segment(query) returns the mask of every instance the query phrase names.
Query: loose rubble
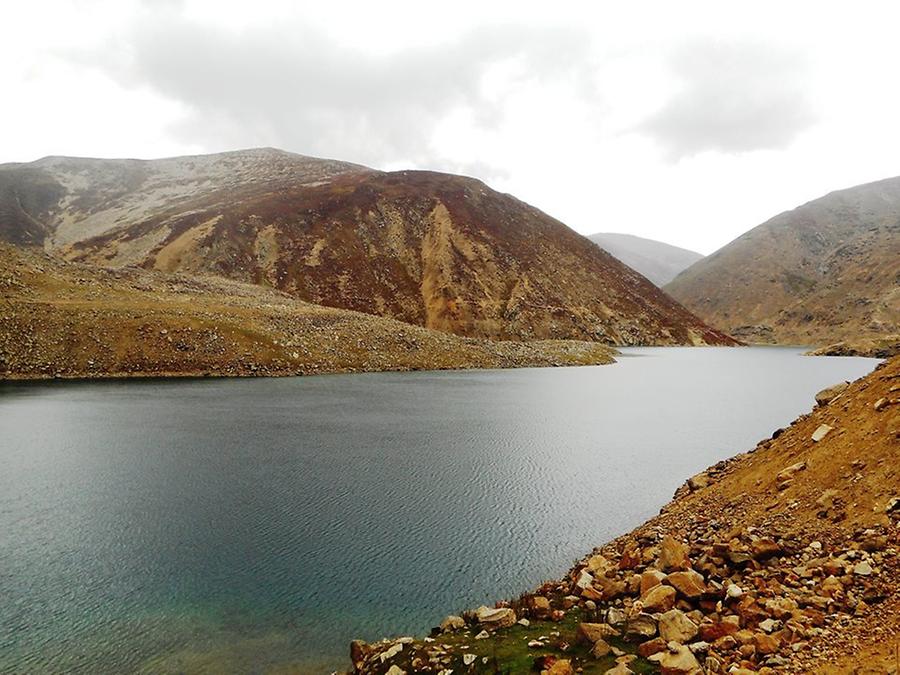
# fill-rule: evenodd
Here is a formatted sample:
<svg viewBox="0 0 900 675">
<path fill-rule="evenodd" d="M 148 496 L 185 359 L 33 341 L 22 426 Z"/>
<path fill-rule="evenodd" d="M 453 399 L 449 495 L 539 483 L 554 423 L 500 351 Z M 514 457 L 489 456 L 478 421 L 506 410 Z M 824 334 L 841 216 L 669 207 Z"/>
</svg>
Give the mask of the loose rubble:
<svg viewBox="0 0 900 675">
<path fill-rule="evenodd" d="M 685 484 L 656 518 L 591 553 L 572 568 L 566 577 L 493 609 L 485 607 L 444 622 L 433 643 L 414 642 L 404 660 L 417 672 L 512 672 L 625 674 L 656 671 L 669 674 L 899 673 L 895 657 L 900 619 L 900 425 L 873 411 L 872 402 L 900 382 L 900 358 L 895 358 L 800 419 L 746 454 L 718 464 Z M 367 646 L 369 657 L 354 663 L 356 673 L 386 673 L 380 656 L 397 643 L 390 640 Z M 471 645 L 470 636 L 483 629 L 487 633 L 477 659 L 463 663 L 458 644 Z M 812 432 L 825 425 L 830 431 L 816 440 Z"/>
</svg>

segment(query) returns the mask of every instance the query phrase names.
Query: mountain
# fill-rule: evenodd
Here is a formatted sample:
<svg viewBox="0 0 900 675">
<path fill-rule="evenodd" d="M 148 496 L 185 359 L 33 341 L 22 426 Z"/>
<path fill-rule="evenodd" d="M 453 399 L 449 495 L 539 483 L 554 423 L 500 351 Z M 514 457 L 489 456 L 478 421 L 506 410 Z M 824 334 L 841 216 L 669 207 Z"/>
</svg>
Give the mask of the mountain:
<svg viewBox="0 0 900 675">
<path fill-rule="evenodd" d="M 622 262 L 651 280 L 656 285 L 662 287 L 673 279 L 682 271 L 704 257 L 702 254 L 658 241 L 622 233 L 597 233 L 587 237 Z"/>
<path fill-rule="evenodd" d="M 0 236 L 11 242 L 40 245 L 64 259 L 115 268 L 131 266 L 195 275 L 210 275 L 271 287 L 308 302 L 370 313 L 465 336 L 507 339 L 584 339 L 620 344 L 731 344 L 730 338 L 704 324 L 647 280 L 558 221 L 511 196 L 495 192 L 476 179 L 423 171 L 380 172 L 356 165 L 300 156 L 272 149 L 257 149 L 220 154 L 146 161 L 49 157 L 32 163 L 0 165 Z"/>
<path fill-rule="evenodd" d="M 718 251 L 691 266 L 665 287 L 666 291 L 705 320 L 741 338 L 753 341 L 799 344 L 820 344 L 877 337 L 900 332 L 900 177 L 837 191 L 781 214 L 747 232 Z"/>
<path fill-rule="evenodd" d="M 685 675 L 707 673 L 802 673 L 832 675 L 897 673 L 897 627 L 900 622 L 900 558 L 896 552 L 897 529 L 900 524 L 900 469 L 897 458 L 900 357 L 894 357 L 863 378 L 816 394 L 817 407 L 742 454 L 689 478 L 659 514 L 630 532 L 591 551 L 562 578 L 513 599 L 446 618 L 425 640 L 395 637 L 372 643 L 354 641 L 349 648 L 354 674 L 373 675 L 392 672 L 539 672 L 558 675 L 581 673 L 662 673 Z"/>
<path fill-rule="evenodd" d="M 332 372 L 600 364 L 612 362 L 613 349 L 595 342 L 555 341 L 510 342 L 461 337 L 366 314 L 307 303 L 272 289 L 221 279 L 179 275 L 134 268 L 108 270 L 59 260 L 44 253 L 0 243 L 0 380 L 18 378 L 202 375 L 281 375 Z"/>
</svg>

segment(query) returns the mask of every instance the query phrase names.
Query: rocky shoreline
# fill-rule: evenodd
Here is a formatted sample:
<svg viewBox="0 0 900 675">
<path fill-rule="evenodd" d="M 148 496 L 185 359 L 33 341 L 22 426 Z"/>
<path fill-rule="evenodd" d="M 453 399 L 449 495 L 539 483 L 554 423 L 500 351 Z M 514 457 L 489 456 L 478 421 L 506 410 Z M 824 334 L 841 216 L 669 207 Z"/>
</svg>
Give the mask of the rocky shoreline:
<svg viewBox="0 0 900 675">
<path fill-rule="evenodd" d="M 310 304 L 271 289 L 213 278 L 193 278 L 138 269 L 108 270 L 60 261 L 39 251 L 0 244 L 0 380 L 91 379 L 163 377 L 246 377 L 394 371 L 591 365 L 614 363 L 615 348 L 600 343 L 569 340 L 503 341 L 463 337 L 362 313 Z"/>
<path fill-rule="evenodd" d="M 421 641 L 410 637 L 350 645 L 354 673 L 397 675 L 412 673 L 538 672 L 555 675 L 579 672 L 613 675 L 648 672 L 669 674 L 728 673 L 739 675 L 783 673 L 899 673 L 900 574 L 900 358 L 894 358 L 856 382 L 819 393 L 817 408 L 744 454 L 718 464 L 688 480 L 659 515 L 631 532 L 595 550 L 565 576 L 515 600 L 449 617 Z"/>
</svg>

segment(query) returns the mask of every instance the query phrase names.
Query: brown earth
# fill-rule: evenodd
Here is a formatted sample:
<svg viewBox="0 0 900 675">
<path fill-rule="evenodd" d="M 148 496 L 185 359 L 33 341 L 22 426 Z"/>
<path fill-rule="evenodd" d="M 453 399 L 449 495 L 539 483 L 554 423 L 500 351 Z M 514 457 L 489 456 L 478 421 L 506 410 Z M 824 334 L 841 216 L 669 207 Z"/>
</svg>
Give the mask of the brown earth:
<svg viewBox="0 0 900 675">
<path fill-rule="evenodd" d="M 689 480 L 659 515 L 633 531 L 593 551 L 560 581 L 550 582 L 512 602 L 498 604 L 508 615 L 469 612 L 447 621 L 425 641 L 386 640 L 372 645 L 355 642 L 350 653 L 357 673 L 433 672 L 449 668 L 463 672 L 480 672 L 609 673 L 623 675 L 630 672 L 695 673 L 757 673 L 900 674 L 900 357 L 894 357 L 832 398 L 744 454 L 718 464 Z"/>
<path fill-rule="evenodd" d="M 770 219 L 684 271 L 664 289 L 706 321 L 746 341 L 814 345 L 878 337 L 900 333 L 900 176 L 835 192 Z"/>
<path fill-rule="evenodd" d="M 613 362 L 614 350 L 598 343 L 570 341 L 509 342 L 460 337 L 361 313 L 309 304 L 278 291 L 216 278 L 189 277 L 131 268 L 111 270 L 61 261 L 42 252 L 0 243 L 0 380 L 58 377 L 216 376 L 285 375 L 333 372 L 601 364 Z"/>
<path fill-rule="evenodd" d="M 729 337 L 709 327 L 637 273 L 555 219 L 509 195 L 498 193 L 472 178 L 422 171 L 380 172 L 349 164 L 314 159 L 270 149 L 260 149 L 214 155 L 156 160 L 99 160 L 51 157 L 33 163 L 0 165 L 0 237 L 16 243 L 40 244 L 58 256 L 106 267 L 134 266 L 193 275 L 211 275 L 278 289 L 304 301 L 379 315 L 459 335 L 500 339 L 581 339 L 616 344 L 735 344 Z"/>
</svg>

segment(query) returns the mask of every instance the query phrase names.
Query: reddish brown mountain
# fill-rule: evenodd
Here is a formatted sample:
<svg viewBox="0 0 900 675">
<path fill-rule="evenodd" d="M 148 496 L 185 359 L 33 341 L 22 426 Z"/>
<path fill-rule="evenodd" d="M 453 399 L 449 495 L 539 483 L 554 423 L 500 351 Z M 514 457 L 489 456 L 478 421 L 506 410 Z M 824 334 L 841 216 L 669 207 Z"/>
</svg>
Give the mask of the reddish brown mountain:
<svg viewBox="0 0 900 675">
<path fill-rule="evenodd" d="M 475 179 L 422 171 L 384 173 L 349 164 L 308 158 L 268 148 L 224 154 L 148 161 L 47 158 L 31 164 L 0 166 L 0 236 L 14 242 L 39 243 L 65 258 L 110 267 L 134 265 L 170 272 L 211 275 L 273 287 L 303 300 L 380 315 L 465 336 L 520 339 L 577 338 L 624 344 L 729 344 L 731 339 L 706 325 L 640 275 L 548 215 L 508 195 L 497 193 Z"/>
</svg>

